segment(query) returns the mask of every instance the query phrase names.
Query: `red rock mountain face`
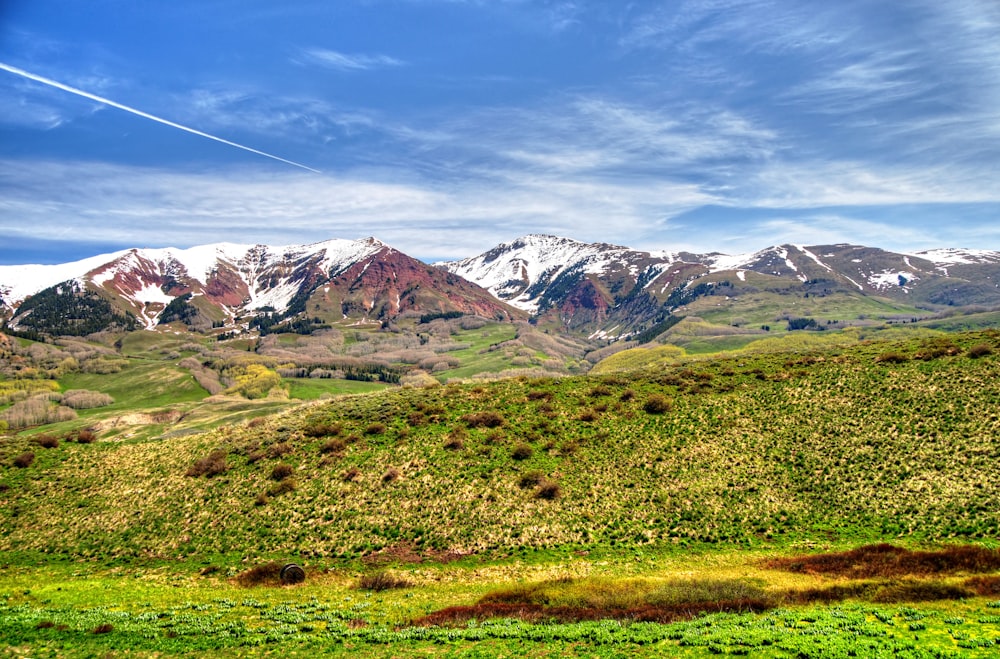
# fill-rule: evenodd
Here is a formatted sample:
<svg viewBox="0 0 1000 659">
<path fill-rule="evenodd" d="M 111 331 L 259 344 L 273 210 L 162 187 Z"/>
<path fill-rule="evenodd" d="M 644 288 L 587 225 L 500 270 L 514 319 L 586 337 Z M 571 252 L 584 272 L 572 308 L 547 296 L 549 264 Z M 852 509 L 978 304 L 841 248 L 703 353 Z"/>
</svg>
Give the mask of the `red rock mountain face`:
<svg viewBox="0 0 1000 659">
<path fill-rule="evenodd" d="M 524 319 L 527 315 L 499 301 L 483 288 L 458 276 L 425 264 L 389 247 L 385 247 L 376 254 L 356 263 L 330 280 L 329 286 L 319 287 L 310 300 L 312 307 L 339 304 L 342 317 L 366 317 L 371 320 L 388 320 L 408 312 L 418 314 L 458 312 L 503 320 Z"/>
</svg>

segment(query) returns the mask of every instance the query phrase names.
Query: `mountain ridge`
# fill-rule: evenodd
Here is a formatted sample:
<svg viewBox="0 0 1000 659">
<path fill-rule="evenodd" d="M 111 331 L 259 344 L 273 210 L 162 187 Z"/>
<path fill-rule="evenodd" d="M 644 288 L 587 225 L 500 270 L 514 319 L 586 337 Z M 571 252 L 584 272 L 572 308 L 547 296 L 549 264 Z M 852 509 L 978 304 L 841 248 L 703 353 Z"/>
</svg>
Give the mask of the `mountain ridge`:
<svg viewBox="0 0 1000 659">
<path fill-rule="evenodd" d="M 847 243 L 810 246 L 787 243 L 735 255 L 662 250 L 639 250 L 603 242 L 589 243 L 547 234 L 527 234 L 466 259 L 425 264 L 373 237 L 352 240 L 336 238 L 304 245 L 217 243 L 186 248 L 132 248 L 63 264 L 0 266 L 0 309 L 14 328 L 30 324 L 31 297 L 68 281 L 111 302 L 116 311 L 131 315 L 142 328 L 153 329 L 160 323 L 165 309 L 194 329 L 268 329 L 298 320 L 298 332 L 330 323 L 385 323 L 407 314 L 470 313 L 503 320 L 523 320 L 595 338 L 623 338 L 646 330 L 676 313 L 705 311 L 698 299 L 714 295 L 717 305 L 737 306 L 764 292 L 791 300 L 812 296 L 864 297 L 896 305 L 901 313 L 969 305 L 1000 305 L 1000 252 L 977 249 L 943 248 L 903 254 Z"/>
</svg>

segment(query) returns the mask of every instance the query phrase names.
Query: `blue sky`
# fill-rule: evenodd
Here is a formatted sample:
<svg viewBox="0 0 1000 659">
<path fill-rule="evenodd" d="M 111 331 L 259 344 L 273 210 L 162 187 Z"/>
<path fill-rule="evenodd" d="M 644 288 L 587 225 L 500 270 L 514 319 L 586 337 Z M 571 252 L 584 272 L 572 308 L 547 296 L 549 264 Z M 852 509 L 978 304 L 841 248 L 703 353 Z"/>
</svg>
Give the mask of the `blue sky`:
<svg viewBox="0 0 1000 659">
<path fill-rule="evenodd" d="M 781 243 L 852 242 L 903 251 L 937 247 L 1000 248 L 1000 4 L 993 0 L 744 0 L 598 1 L 580 0 L 173 0 L 164 3 L 123 0 L 0 0 L 0 263 L 57 262 L 123 247 L 186 246 L 220 241 L 281 244 L 374 236 L 424 260 L 470 256 L 526 233 L 549 233 L 646 249 L 741 252 Z"/>
</svg>

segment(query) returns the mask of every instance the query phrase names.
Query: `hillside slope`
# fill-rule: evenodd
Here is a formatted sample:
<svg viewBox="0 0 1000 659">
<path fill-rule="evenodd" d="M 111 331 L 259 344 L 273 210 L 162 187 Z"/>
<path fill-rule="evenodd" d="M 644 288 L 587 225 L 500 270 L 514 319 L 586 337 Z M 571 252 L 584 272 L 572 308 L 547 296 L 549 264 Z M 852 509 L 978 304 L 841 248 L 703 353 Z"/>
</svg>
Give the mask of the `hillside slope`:
<svg viewBox="0 0 1000 659">
<path fill-rule="evenodd" d="M 821 538 L 848 540 L 994 538 L 1000 533 L 1000 484 L 994 474 L 1000 450 L 1000 337 L 994 332 L 889 344 L 873 344 L 803 355 L 787 353 L 688 363 L 633 375 L 500 381 L 486 384 L 395 390 L 314 404 L 263 421 L 155 441 L 70 443 L 46 450 L 21 437 L 4 441 L 0 461 L 7 466 L 26 451 L 35 455 L 28 467 L 6 469 L 0 481 L 0 549 L 89 557 L 270 556 L 355 556 L 397 546 L 428 552 L 504 554 L 520 547 L 607 546 L 692 542 L 750 544 Z"/>
</svg>

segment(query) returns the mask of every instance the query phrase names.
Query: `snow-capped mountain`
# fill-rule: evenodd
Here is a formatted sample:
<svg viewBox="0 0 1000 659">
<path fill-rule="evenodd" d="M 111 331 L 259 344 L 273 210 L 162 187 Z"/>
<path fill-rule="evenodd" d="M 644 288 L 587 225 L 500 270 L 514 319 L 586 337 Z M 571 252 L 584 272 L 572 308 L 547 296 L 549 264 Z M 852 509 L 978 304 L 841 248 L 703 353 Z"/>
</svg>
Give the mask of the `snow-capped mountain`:
<svg viewBox="0 0 1000 659">
<path fill-rule="evenodd" d="M 0 298 L 13 316 L 12 326 L 29 325 L 28 315 L 41 316 L 43 312 L 35 310 L 36 300 L 61 295 L 94 294 L 108 303 L 118 312 L 132 314 L 144 328 L 153 328 L 162 320 L 178 318 L 195 327 L 233 326 L 247 314 L 274 314 L 270 321 L 302 315 L 325 322 L 352 319 L 359 321 L 385 321 L 405 312 L 426 313 L 458 311 L 505 318 L 520 315 L 474 284 L 413 259 L 374 238 L 358 240 L 331 240 L 308 245 L 275 246 L 222 243 L 189 248 L 131 249 L 59 265 L 0 266 Z M 52 288 L 65 282 L 75 282 L 75 287 Z"/>
<path fill-rule="evenodd" d="M 656 322 L 703 296 L 723 292 L 726 301 L 763 288 L 772 294 L 794 296 L 845 294 L 887 298 L 913 304 L 942 305 L 1000 304 L 1000 251 L 945 249 L 900 255 L 875 248 L 844 244 L 820 246 L 782 245 L 735 255 L 636 250 L 602 243 L 589 244 L 554 236 L 530 235 L 500 245 L 476 257 L 437 265 L 483 286 L 503 301 L 571 329 L 588 330 L 600 336 L 617 336 Z"/>
<path fill-rule="evenodd" d="M 628 336 L 654 327 L 672 315 L 752 315 L 761 307 L 791 310 L 757 318 L 761 325 L 808 306 L 836 319 L 842 308 L 860 314 L 852 300 L 866 298 L 862 306 L 890 316 L 974 305 L 1000 308 L 1000 251 L 941 249 L 905 254 L 850 244 L 811 246 L 786 244 L 736 255 L 640 250 L 603 243 L 586 243 L 556 236 L 530 235 L 499 245 L 479 256 L 428 266 L 373 238 L 326 241 L 309 245 L 272 246 L 223 243 L 189 248 L 131 249 L 59 265 L 0 266 L 0 314 L 16 328 L 62 333 L 94 331 L 93 327 L 150 327 L 180 321 L 194 329 L 260 327 L 294 323 L 300 332 L 314 326 L 387 321 L 406 314 L 471 313 L 498 319 L 533 319 L 549 328 L 604 338 Z M 811 297 L 825 303 L 801 303 Z"/>
</svg>

